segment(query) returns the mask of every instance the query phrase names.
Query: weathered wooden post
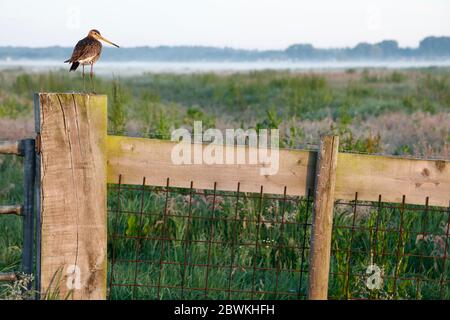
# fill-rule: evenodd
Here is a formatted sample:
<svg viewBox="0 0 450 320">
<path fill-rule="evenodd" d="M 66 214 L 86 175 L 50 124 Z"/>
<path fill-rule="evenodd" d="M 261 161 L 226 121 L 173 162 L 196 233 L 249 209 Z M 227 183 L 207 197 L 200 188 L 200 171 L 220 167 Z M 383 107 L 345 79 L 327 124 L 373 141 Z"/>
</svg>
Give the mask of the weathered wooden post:
<svg viewBox="0 0 450 320">
<path fill-rule="evenodd" d="M 106 181 L 107 96 L 80 94 L 39 93 L 35 96 L 37 142 L 40 162 L 40 196 L 39 200 L 40 214 L 40 235 L 41 239 L 40 258 L 40 286 L 41 298 L 102 299 L 106 299 L 107 249 Z"/>
<path fill-rule="evenodd" d="M 311 243 L 309 273 L 309 284 L 308 297 L 312 300 L 323 300 L 327 299 L 330 262 L 334 200 L 339 141 L 339 136 L 322 136 L 317 162 L 316 176 L 314 198 L 314 208 L 312 229 L 311 236 Z"/>
</svg>

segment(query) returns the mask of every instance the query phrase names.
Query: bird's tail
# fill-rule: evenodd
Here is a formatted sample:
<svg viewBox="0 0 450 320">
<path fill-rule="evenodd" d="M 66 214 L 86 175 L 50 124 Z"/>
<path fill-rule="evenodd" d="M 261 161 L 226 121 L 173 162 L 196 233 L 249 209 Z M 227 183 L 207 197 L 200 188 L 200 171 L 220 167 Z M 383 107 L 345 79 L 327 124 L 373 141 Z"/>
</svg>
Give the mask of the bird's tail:
<svg viewBox="0 0 450 320">
<path fill-rule="evenodd" d="M 72 64 L 70 68 L 70 71 L 75 71 L 78 67 L 80 63 L 79 62 L 76 62 L 72 63 Z"/>
</svg>

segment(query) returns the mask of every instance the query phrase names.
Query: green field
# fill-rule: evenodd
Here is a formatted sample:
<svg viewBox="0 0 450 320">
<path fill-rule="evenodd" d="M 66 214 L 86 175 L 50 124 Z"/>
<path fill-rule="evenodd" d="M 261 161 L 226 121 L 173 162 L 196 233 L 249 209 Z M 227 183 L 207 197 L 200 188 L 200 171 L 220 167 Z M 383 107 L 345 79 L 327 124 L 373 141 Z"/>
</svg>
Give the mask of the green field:
<svg viewBox="0 0 450 320">
<path fill-rule="evenodd" d="M 135 135 L 168 139 L 172 130 L 181 126 L 191 128 L 195 120 L 202 120 L 204 128 L 279 128 L 282 148 L 316 148 L 321 134 L 332 132 L 341 135 L 341 151 L 403 155 L 430 158 L 450 159 L 450 70 L 430 68 L 405 70 L 353 70 L 306 73 L 295 73 L 271 71 L 229 74 L 145 74 L 141 76 L 96 79 L 96 92 L 108 94 L 109 132 L 121 135 Z M 378 233 L 379 241 L 375 246 L 368 232 L 357 232 L 352 236 L 346 228 L 335 229 L 333 241 L 332 278 L 330 284 L 330 296 L 337 298 L 450 298 L 449 283 L 440 276 L 450 274 L 450 263 L 443 258 L 449 254 L 448 240 L 444 236 L 448 222 L 448 213 L 438 211 L 429 217 L 423 210 L 405 210 L 402 224 L 405 229 L 401 239 L 397 233 L 384 231 Z M 280 243 L 301 244 L 310 234 L 302 226 L 308 215 L 304 203 L 284 207 L 283 201 L 266 199 L 261 203 L 251 195 L 242 195 L 239 201 L 221 194 L 222 202 L 215 212 L 218 216 L 236 218 L 236 207 L 239 219 L 217 222 L 215 239 L 226 244 L 211 247 L 209 262 L 215 265 L 227 265 L 227 259 L 242 267 L 234 269 L 232 285 L 237 291 L 231 298 L 250 298 L 249 294 L 238 291 L 254 290 L 272 292 L 267 294 L 257 294 L 255 298 L 277 298 L 282 299 L 303 297 L 307 283 L 307 273 L 301 283 L 299 272 L 282 272 L 274 279 L 275 270 L 307 269 L 307 259 L 302 259 L 302 251 L 276 245 Z M 203 246 L 188 247 L 189 256 L 185 256 L 185 242 L 173 241 L 166 245 L 166 256 L 161 256 L 161 240 L 143 241 L 136 250 L 136 239 L 117 240 L 117 244 L 112 244 L 113 217 L 117 207 L 116 192 L 110 188 L 108 202 L 110 213 L 110 231 L 109 254 L 113 247 L 123 260 L 137 259 L 155 261 L 168 260 L 183 264 L 187 258 L 194 264 L 208 263 L 207 252 L 211 223 L 205 219 L 194 219 L 190 225 L 186 217 L 176 217 L 187 213 L 186 196 L 175 193 L 170 198 L 170 215 L 162 216 L 166 198 L 150 191 L 146 193 L 143 202 L 140 191 L 122 195 L 120 211 L 129 211 L 118 219 L 118 234 L 133 236 L 163 236 L 169 234 L 174 239 L 190 239 L 206 241 Z M 28 73 L 18 70 L 0 71 L 0 139 L 12 139 L 33 136 L 33 92 L 42 91 L 68 92 L 81 90 L 83 86 L 80 75 L 63 72 L 41 73 Z M 155 297 L 155 278 L 163 285 L 202 287 L 206 269 L 176 265 L 160 269 L 160 265 L 142 264 L 137 273 L 138 283 L 151 285 L 135 289 L 115 287 L 111 293 L 112 297 L 125 299 Z M 354 217 L 358 226 L 374 227 L 377 222 L 386 229 L 399 227 L 400 209 L 378 209 L 375 204 L 371 207 L 359 207 L 355 215 L 350 204 L 336 207 L 335 225 L 351 225 Z M 16 217 L 0 217 L 0 272 L 19 270 L 21 250 L 21 220 Z M 9 156 L 0 156 L 0 204 L 21 203 L 21 159 Z M 346 283 L 346 272 L 363 274 L 374 255 L 374 247 L 377 252 L 388 252 L 376 262 L 383 267 L 386 280 L 382 289 L 368 292 L 361 275 L 350 277 L 350 285 Z M 210 269 L 209 288 L 228 288 L 229 267 Z M 136 264 L 117 264 L 115 280 L 120 283 L 133 283 L 136 275 Z M 202 290 L 185 291 L 163 289 L 160 298 L 204 298 Z M 198 217 L 211 215 L 210 203 L 197 194 L 191 211 Z M 282 231 L 272 220 L 284 213 L 294 222 L 300 223 Z M 244 218 L 258 219 L 261 208 L 267 223 L 258 229 L 257 224 L 244 222 Z M 259 252 L 240 244 L 253 243 L 258 239 L 271 243 L 261 247 Z M 219 290 L 209 293 L 208 298 L 227 298 L 227 294 Z M 405 279 L 396 284 L 392 277 L 400 273 Z M 425 229 L 431 236 L 421 238 L 417 235 Z M 348 255 L 348 247 L 363 253 Z M 265 272 L 254 272 L 255 267 L 272 269 Z M 139 221 L 141 209 L 149 215 Z M 3 288 L 3 295 L 11 294 L 9 288 Z M 274 293 L 276 281 L 281 293 Z M 399 254 L 409 253 L 399 260 Z M 419 277 L 422 281 L 408 280 Z"/>
</svg>

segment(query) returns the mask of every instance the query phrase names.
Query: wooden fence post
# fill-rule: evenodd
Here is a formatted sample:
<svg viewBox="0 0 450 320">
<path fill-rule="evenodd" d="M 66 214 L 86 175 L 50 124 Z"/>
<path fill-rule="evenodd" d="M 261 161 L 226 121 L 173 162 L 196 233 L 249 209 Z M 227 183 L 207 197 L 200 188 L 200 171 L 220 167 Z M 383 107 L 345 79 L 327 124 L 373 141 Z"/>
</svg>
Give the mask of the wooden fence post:
<svg viewBox="0 0 450 320">
<path fill-rule="evenodd" d="M 311 243 L 309 273 L 309 284 L 308 297 L 312 300 L 323 300 L 327 299 L 330 262 L 331 244 L 335 187 L 339 140 L 339 136 L 322 136 L 317 162 L 316 176 L 314 198 L 314 209 L 311 236 Z"/>
<path fill-rule="evenodd" d="M 41 298 L 66 299 L 106 299 L 107 251 L 106 181 L 107 96 L 80 94 L 68 94 L 40 93 L 35 96 L 37 140 L 40 154 L 40 223 L 41 247 L 39 260 L 41 264 L 40 283 Z"/>
<path fill-rule="evenodd" d="M 34 251 L 35 229 L 34 227 L 35 223 L 35 177 L 36 173 L 35 166 L 35 139 L 27 139 L 21 141 L 22 147 L 21 147 L 24 157 L 24 178 L 23 182 L 24 192 L 24 200 L 21 212 L 23 216 L 23 236 L 22 267 L 22 271 L 27 274 L 34 274 L 34 257 L 35 249 Z"/>
</svg>

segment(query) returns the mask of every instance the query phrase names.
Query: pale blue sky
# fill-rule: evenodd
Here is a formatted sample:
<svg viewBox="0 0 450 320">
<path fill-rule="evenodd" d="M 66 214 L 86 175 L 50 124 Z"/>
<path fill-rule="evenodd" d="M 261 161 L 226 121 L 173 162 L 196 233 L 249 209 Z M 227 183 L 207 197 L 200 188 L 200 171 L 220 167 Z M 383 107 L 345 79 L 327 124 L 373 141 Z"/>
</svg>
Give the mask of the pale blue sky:
<svg viewBox="0 0 450 320">
<path fill-rule="evenodd" d="M 450 35 L 450 0 L 444 0 L 223 0 L 129 0 L 125 1 L 63 0 L 0 0 L 0 45 L 41 46 L 58 45 L 71 46 L 84 36 L 90 28 L 98 28 L 104 36 L 123 46 L 192 45 L 205 45 L 263 49 L 280 49 L 294 43 L 311 43 L 318 47 L 331 47 L 352 46 L 361 41 L 375 42 L 385 39 L 395 39 L 403 46 L 416 46 L 423 37 L 430 35 Z"/>
</svg>

